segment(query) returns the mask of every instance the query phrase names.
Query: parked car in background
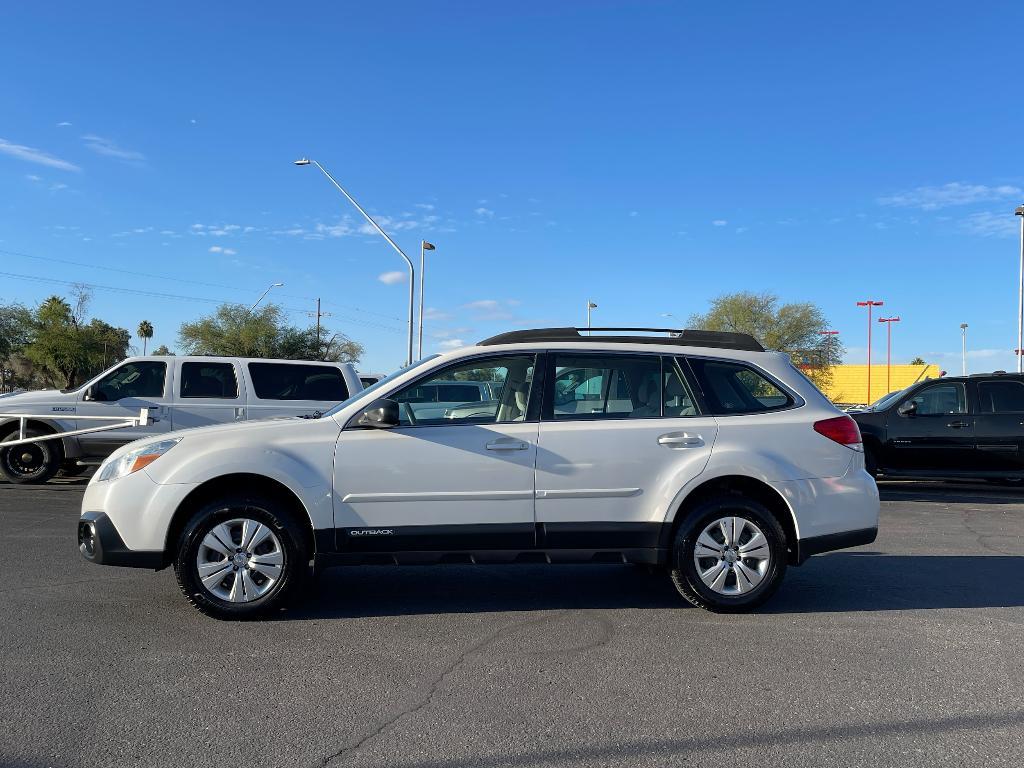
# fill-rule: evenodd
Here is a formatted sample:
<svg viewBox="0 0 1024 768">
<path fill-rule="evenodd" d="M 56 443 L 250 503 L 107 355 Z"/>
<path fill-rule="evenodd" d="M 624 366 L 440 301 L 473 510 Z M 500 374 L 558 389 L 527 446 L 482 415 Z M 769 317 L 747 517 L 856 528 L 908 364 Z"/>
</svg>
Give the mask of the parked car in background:
<svg viewBox="0 0 1024 768">
<path fill-rule="evenodd" d="M 996 372 L 928 380 L 887 396 L 865 410 L 851 413 L 862 431 L 868 471 L 879 476 L 913 478 L 961 478 L 1024 481 L 1024 375 Z"/>
<path fill-rule="evenodd" d="M 98 426 L 99 422 L 75 418 L 79 416 L 109 416 L 123 418 L 139 415 L 140 408 L 148 408 L 153 422 L 143 426 L 114 429 L 2 449 L 2 441 L 17 438 L 19 426 L 17 416 L 0 417 L 0 472 L 13 482 L 44 482 L 62 469 L 69 475 L 81 470 L 84 460 L 103 458 L 130 441 L 155 437 L 176 429 L 278 417 L 309 415 L 328 410 L 363 389 L 353 365 L 345 363 L 201 356 L 153 356 L 128 358 L 75 389 L 20 392 L 0 396 L 0 414 L 35 414 L 43 417 L 29 420 L 27 434 L 35 436 Z"/>
<path fill-rule="evenodd" d="M 382 379 L 385 378 L 385 374 L 375 373 L 363 373 L 361 372 L 357 374 L 363 388 L 368 388 Z"/>
<path fill-rule="evenodd" d="M 82 556 L 95 563 L 160 569 L 172 565 L 184 596 L 206 614 L 227 618 L 253 617 L 272 610 L 301 589 L 309 570 L 341 565 L 457 563 L 637 563 L 664 568 L 685 600 L 715 611 L 745 611 L 771 597 L 788 569 L 817 553 L 869 543 L 876 537 L 879 509 L 877 486 L 864 469 L 860 434 L 851 418 L 839 412 L 782 353 L 768 353 L 749 335 L 688 331 L 674 337 L 581 335 L 577 329 L 553 328 L 503 334 L 443 355 L 428 358 L 379 382 L 317 419 L 238 424 L 175 432 L 119 449 L 98 469 L 83 498 L 77 538 Z M 452 402 L 467 410 L 453 419 Z"/>
</svg>

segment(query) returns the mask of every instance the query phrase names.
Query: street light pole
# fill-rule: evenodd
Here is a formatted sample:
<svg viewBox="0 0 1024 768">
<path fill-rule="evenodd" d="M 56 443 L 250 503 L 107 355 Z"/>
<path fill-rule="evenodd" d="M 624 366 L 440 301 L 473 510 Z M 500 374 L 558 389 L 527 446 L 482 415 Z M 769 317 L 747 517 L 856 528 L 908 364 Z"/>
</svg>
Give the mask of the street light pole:
<svg viewBox="0 0 1024 768">
<path fill-rule="evenodd" d="M 1019 274 L 1018 326 L 1017 353 L 1017 373 L 1024 373 L 1024 351 L 1024 204 L 1015 208 L 1015 215 L 1021 217 L 1020 224 L 1020 251 Z"/>
<path fill-rule="evenodd" d="M 591 310 L 598 308 L 598 305 L 591 300 L 588 299 L 587 304 L 587 328 L 589 329 L 591 326 Z"/>
<path fill-rule="evenodd" d="M 424 303 L 425 260 L 425 250 L 435 251 L 435 246 L 425 240 L 421 240 L 421 264 L 420 269 L 419 298 L 418 337 L 418 344 L 417 359 L 422 359 L 423 333 Z"/>
<path fill-rule="evenodd" d="M 256 307 L 257 307 L 270 291 L 273 287 L 283 287 L 284 283 L 272 283 L 263 293 L 255 303 L 249 308 L 248 313 L 251 314 Z"/>
<path fill-rule="evenodd" d="M 406 261 L 409 272 L 408 321 L 408 341 L 406 366 L 412 363 L 414 332 L 414 311 L 415 271 L 413 263 L 397 244 L 336 180 L 333 176 L 316 161 L 308 158 L 302 158 L 293 162 L 297 166 L 315 165 L 327 178 L 348 200 L 372 226 L 393 248 Z"/>
<path fill-rule="evenodd" d="M 891 333 L 892 323 L 901 321 L 899 316 L 884 318 L 879 318 L 878 322 L 886 324 L 887 330 L 887 386 L 886 393 L 892 392 L 891 381 Z"/>
<path fill-rule="evenodd" d="M 867 404 L 873 402 L 871 398 L 871 363 L 872 319 L 872 309 L 876 306 L 881 306 L 885 303 L 881 301 L 868 300 L 855 302 L 857 306 L 866 306 L 868 310 L 868 335 L 867 358 Z"/>
<path fill-rule="evenodd" d="M 961 323 L 960 327 L 962 334 L 962 372 L 965 377 L 967 375 L 967 371 L 966 350 L 967 352 L 966 338 L 967 328 L 969 327 L 967 323 Z"/>
</svg>

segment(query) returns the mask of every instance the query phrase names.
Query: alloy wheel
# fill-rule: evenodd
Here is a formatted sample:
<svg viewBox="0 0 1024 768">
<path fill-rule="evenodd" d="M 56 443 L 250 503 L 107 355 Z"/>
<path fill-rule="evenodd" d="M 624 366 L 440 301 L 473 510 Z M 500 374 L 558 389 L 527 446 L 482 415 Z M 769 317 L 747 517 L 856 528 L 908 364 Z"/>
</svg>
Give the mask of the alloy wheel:
<svg viewBox="0 0 1024 768">
<path fill-rule="evenodd" d="M 202 539 L 196 557 L 196 565 L 200 581 L 210 593 L 221 600 L 234 603 L 249 603 L 261 598 L 270 592 L 283 574 L 285 562 L 284 550 L 276 534 L 267 525 L 248 518 L 236 518 L 217 524 Z"/>
<path fill-rule="evenodd" d="M 771 559 L 771 552 L 768 540 L 761 529 L 753 522 L 739 515 L 717 519 L 705 527 L 695 541 L 693 557 L 697 575 L 708 588 L 721 595 L 733 596 L 744 595 L 756 589 L 763 581 L 768 572 Z"/>
</svg>

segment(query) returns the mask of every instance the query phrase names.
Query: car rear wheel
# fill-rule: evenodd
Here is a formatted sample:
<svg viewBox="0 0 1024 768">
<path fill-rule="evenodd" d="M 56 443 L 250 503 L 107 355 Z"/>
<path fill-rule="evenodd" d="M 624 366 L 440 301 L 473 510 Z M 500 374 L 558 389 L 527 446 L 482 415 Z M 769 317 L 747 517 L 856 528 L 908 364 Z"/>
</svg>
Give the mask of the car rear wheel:
<svg viewBox="0 0 1024 768">
<path fill-rule="evenodd" d="M 284 506 L 270 499 L 239 496 L 210 502 L 197 511 L 187 525 L 181 539 L 174 565 L 179 587 L 193 605 L 205 614 L 222 619 L 246 619 L 264 616 L 283 606 L 303 580 L 308 568 L 309 554 L 306 549 L 302 531 Z"/>
<path fill-rule="evenodd" d="M 2 443 L 18 439 L 19 432 L 15 430 L 5 435 L 0 442 L 0 473 L 12 483 L 25 484 L 44 483 L 57 473 L 63 460 L 63 453 L 59 440 L 47 440 L 4 448 Z M 38 428 L 26 428 L 26 437 L 37 437 L 48 433 Z"/>
<path fill-rule="evenodd" d="M 740 496 L 724 495 L 701 503 L 680 526 L 674 544 L 671 577 L 679 593 L 692 604 L 716 612 L 740 612 L 750 610 L 764 603 L 778 588 L 785 573 L 787 560 L 785 534 L 777 520 L 766 507 L 755 500 Z"/>
</svg>

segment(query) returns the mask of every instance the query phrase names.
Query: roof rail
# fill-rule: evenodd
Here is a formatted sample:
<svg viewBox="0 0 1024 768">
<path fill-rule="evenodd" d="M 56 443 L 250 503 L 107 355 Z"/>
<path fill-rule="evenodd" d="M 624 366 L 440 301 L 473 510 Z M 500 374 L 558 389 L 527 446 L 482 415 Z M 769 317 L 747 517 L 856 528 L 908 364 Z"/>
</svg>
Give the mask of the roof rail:
<svg viewBox="0 0 1024 768">
<path fill-rule="evenodd" d="M 562 327 L 521 330 L 502 333 L 479 342 L 480 347 L 501 344 L 590 341 L 605 343 L 641 343 L 720 348 L 764 352 L 763 346 L 750 335 L 742 333 L 698 330 L 658 328 L 598 327 L 589 328 Z M 630 335 L 603 335 L 597 336 L 583 335 L 581 331 L 596 332 L 629 332 Z M 633 335 L 638 333 L 666 333 L 667 337 Z"/>
</svg>

